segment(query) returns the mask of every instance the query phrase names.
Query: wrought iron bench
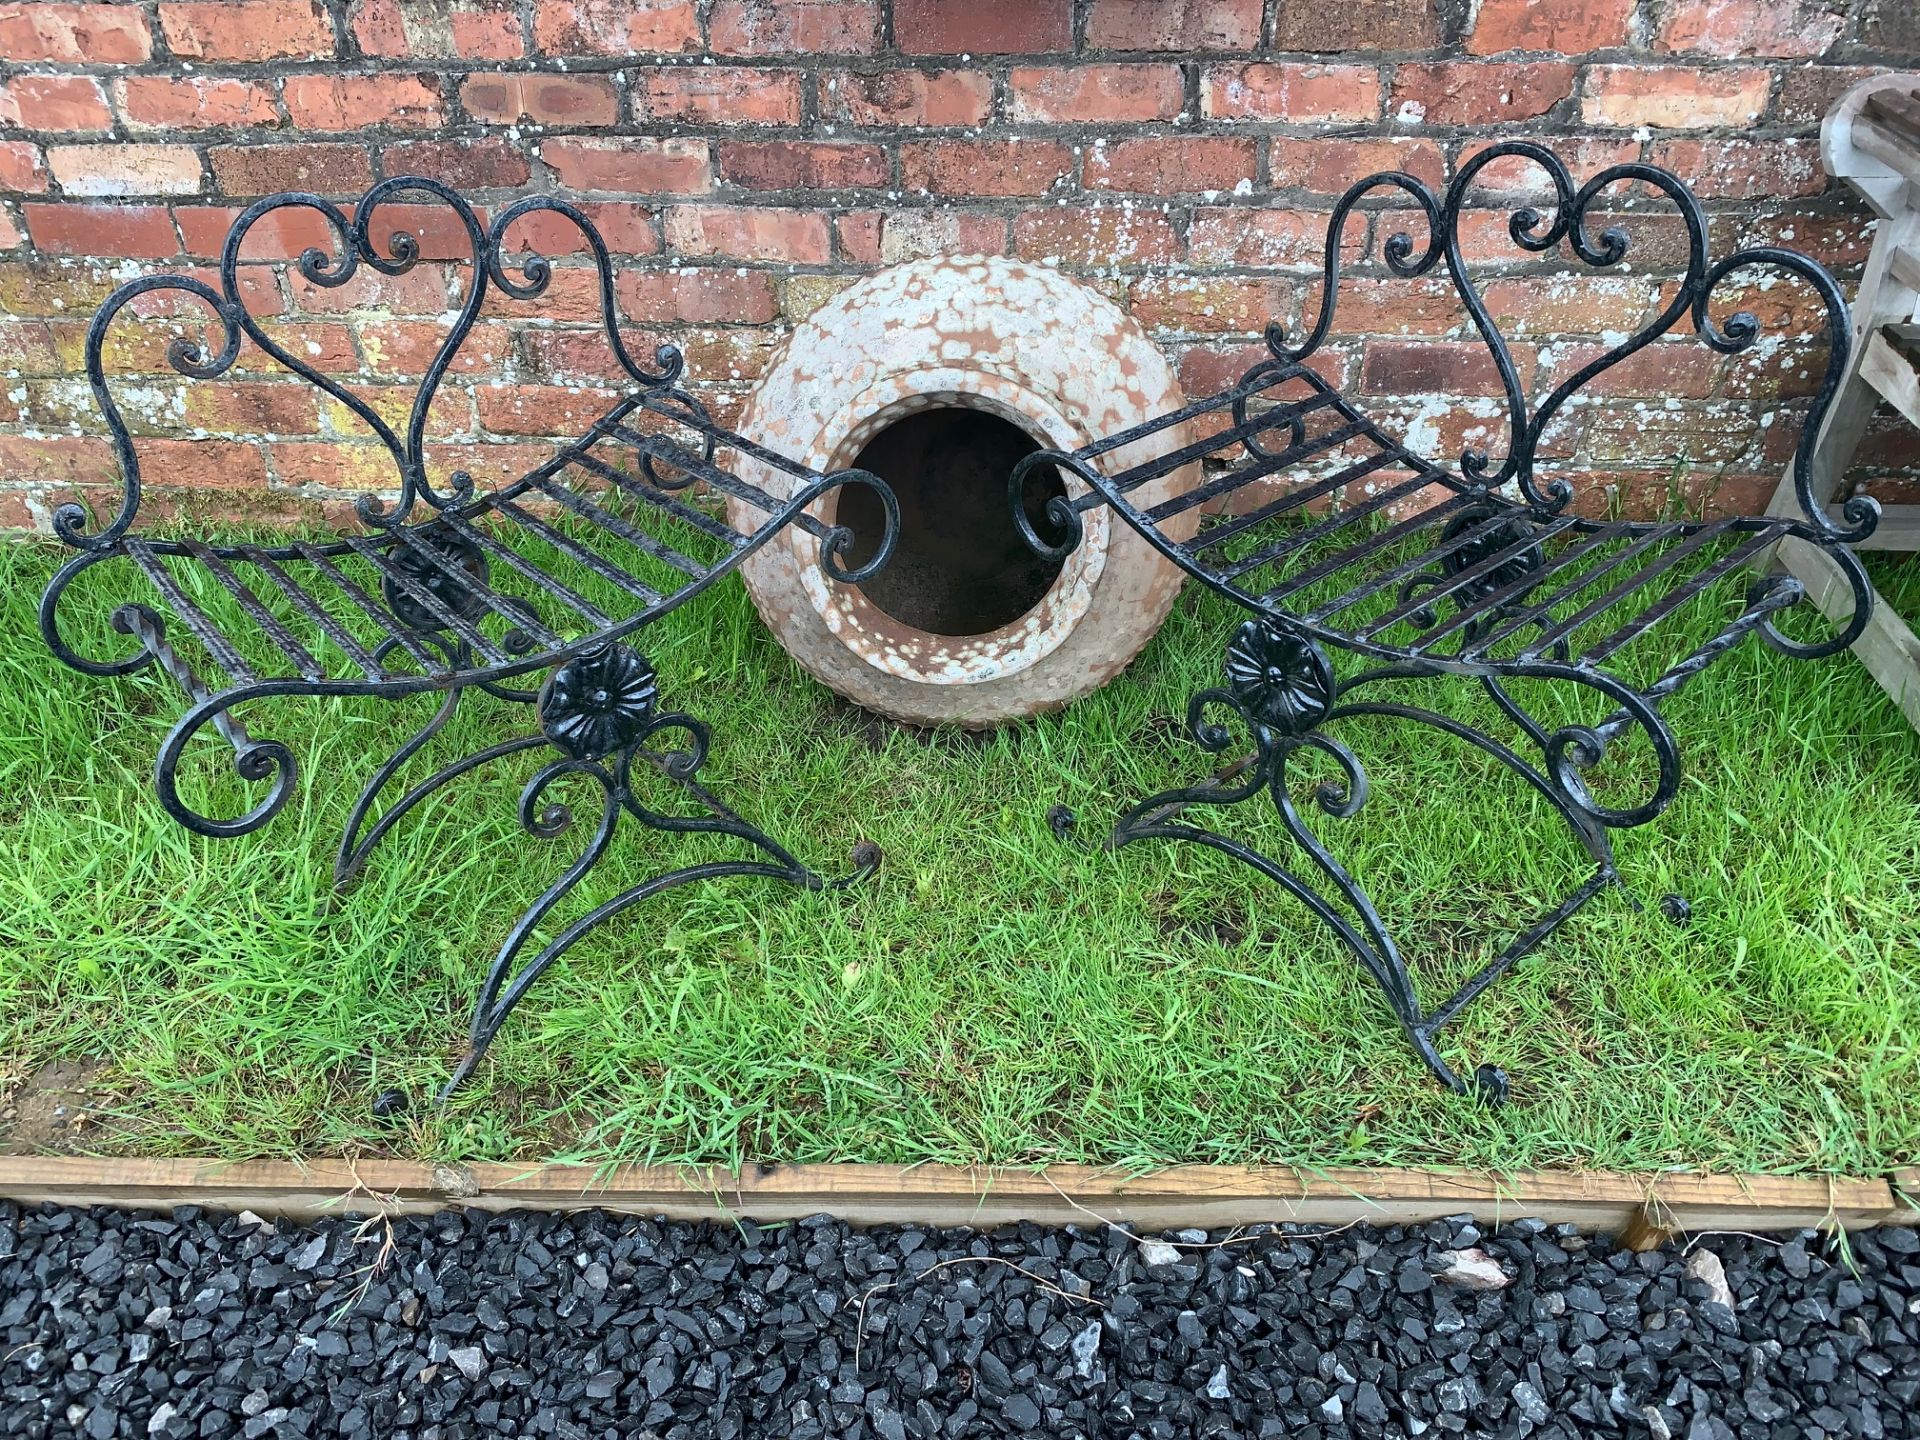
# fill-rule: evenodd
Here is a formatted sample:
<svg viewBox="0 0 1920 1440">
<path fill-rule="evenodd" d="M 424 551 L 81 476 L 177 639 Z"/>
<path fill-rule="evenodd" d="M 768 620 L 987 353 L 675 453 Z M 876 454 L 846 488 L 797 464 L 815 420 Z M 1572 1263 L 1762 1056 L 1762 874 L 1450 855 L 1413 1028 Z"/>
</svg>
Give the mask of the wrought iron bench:
<svg viewBox="0 0 1920 1440">
<path fill-rule="evenodd" d="M 630 357 L 617 326 L 612 265 L 605 243 L 583 212 L 555 197 L 531 196 L 500 211 L 488 226 L 460 195 L 431 180 L 398 177 L 374 186 L 349 214 L 317 195 L 290 192 L 252 204 L 231 225 L 214 287 L 191 275 L 141 277 L 118 288 L 96 313 L 86 343 L 87 376 L 117 453 L 124 487 L 115 516 L 98 530 L 78 503 L 63 504 L 52 518 L 57 536 L 79 552 L 49 582 L 38 612 L 45 641 L 67 665 L 96 677 L 159 666 L 189 702 L 157 754 L 156 787 L 164 808 L 192 832 L 237 837 L 268 823 L 293 792 L 296 762 L 285 744 L 252 735 L 235 712 L 251 701 L 291 695 L 445 696 L 435 715 L 380 766 L 352 809 L 334 867 L 344 885 L 401 818 L 450 781 L 505 756 L 549 747 L 557 753 L 524 786 L 517 814 L 531 835 L 555 838 L 572 824 L 569 808 L 546 797 L 562 777 L 585 776 L 604 794 L 597 825 L 584 848 L 514 925 L 487 972 L 471 1022 L 470 1044 L 440 1098 L 465 1081 L 529 985 L 589 930 L 633 904 L 689 881 L 728 875 L 761 875 L 816 890 L 830 883 L 714 796 L 698 779 L 710 738 L 701 720 L 661 706 L 653 665 L 635 645 L 643 629 L 724 577 L 786 525 L 816 538 L 821 566 L 836 582 L 858 583 L 888 562 L 899 525 L 894 493 L 869 471 L 813 472 L 720 426 L 678 383 L 684 361 L 675 347 L 660 346 L 651 371 Z M 140 459 L 109 386 L 103 352 L 116 315 L 156 291 L 191 297 L 209 310 L 219 351 L 176 335 L 166 353 L 173 369 L 190 378 L 217 378 L 233 368 L 245 340 L 347 408 L 377 436 L 394 463 L 394 499 L 363 496 L 356 506 L 367 533 L 323 543 L 217 545 L 142 537 L 134 528 L 141 500 Z M 510 270 L 515 224 L 538 211 L 572 223 L 595 266 L 605 339 L 631 387 L 572 442 L 517 480 L 487 492 L 457 471 L 438 489 L 429 475 L 428 413 L 493 287 L 513 301 L 539 302 L 556 271 L 537 254 Z M 390 277 L 412 270 L 423 253 L 413 233 L 394 231 L 383 251 L 373 239 L 383 207 L 406 198 L 447 206 L 470 249 L 464 297 L 412 398 L 403 433 L 354 391 L 278 342 L 247 309 L 238 273 L 245 238 L 264 216 L 291 209 L 322 217 L 336 253 L 307 249 L 298 272 L 318 287 L 344 286 L 364 266 Z M 604 855 L 622 813 L 660 832 L 711 832 L 745 841 L 753 858 L 709 861 L 663 872 L 591 908 L 524 958 L 542 921 Z M 535 706 L 537 730 L 484 748 L 415 783 L 374 816 L 382 796 L 472 689 Z M 205 814 L 181 796 L 176 771 L 186 747 L 209 725 L 231 745 L 238 775 L 269 788 L 256 804 L 229 819 Z M 115 562 L 113 627 L 135 643 L 132 653 L 105 659 L 79 653 L 61 630 L 62 602 L 82 574 Z M 868 486 L 882 503 L 885 531 L 863 564 L 846 564 L 852 533 L 807 513 L 818 497 L 845 484 Z M 717 464 L 723 450 L 742 452 L 797 478 L 791 498 L 776 498 Z M 662 813 L 634 782 L 637 763 L 658 771 L 685 791 L 697 813 Z M 760 512 L 757 526 L 739 530 L 697 503 L 695 482 Z M 863 841 L 843 886 L 876 868 L 880 851 Z M 173 648 L 177 625 L 213 669 L 203 673 Z M 375 1107 L 391 1112 L 405 1097 L 389 1091 Z"/>
<path fill-rule="evenodd" d="M 1438 1052 L 1437 1035 L 1471 1001 L 1604 889 L 1619 883 L 1610 832 L 1651 822 L 1677 794 L 1680 749 L 1658 706 L 1752 631 L 1786 655 L 1809 659 L 1845 650 L 1868 624 L 1872 590 L 1849 544 L 1874 530 L 1879 506 L 1858 496 L 1830 514 L 1811 491 L 1808 459 L 1851 343 L 1847 306 L 1832 277 L 1802 254 L 1773 247 L 1746 249 L 1709 263 L 1703 210 L 1677 177 L 1644 164 L 1615 164 L 1578 187 L 1553 153 L 1515 141 L 1478 152 L 1440 197 L 1406 173 L 1371 174 L 1348 189 L 1330 216 L 1316 322 L 1299 344 L 1269 325 L 1266 356 L 1229 389 L 1073 452 L 1036 451 L 1009 478 L 1014 519 L 1038 554 L 1065 555 L 1080 541 L 1083 514 L 1106 505 L 1189 574 L 1250 612 L 1225 648 L 1224 685 L 1192 696 L 1185 727 L 1204 752 L 1244 756 L 1210 779 L 1148 798 L 1122 813 L 1106 844 L 1117 848 L 1152 836 L 1208 846 L 1248 863 L 1324 920 L 1380 989 L 1424 1063 L 1448 1086 L 1499 1103 L 1508 1096 L 1507 1074 L 1482 1063 L 1470 1086 Z M 1543 431 L 1588 382 L 1686 320 L 1710 347 L 1729 356 L 1753 347 L 1762 327 L 1748 311 L 1715 323 L 1708 305 L 1729 275 L 1770 268 L 1810 285 L 1824 307 L 1828 356 L 1792 466 L 1801 515 L 1627 522 L 1576 514 L 1574 487 L 1535 468 Z M 1515 773 L 1563 819 L 1592 861 L 1591 875 L 1527 924 L 1447 1000 L 1423 1007 L 1407 963 L 1366 891 L 1316 835 L 1290 787 L 1296 759 L 1332 763 L 1313 800 L 1327 817 L 1354 818 L 1369 798 L 1362 762 L 1327 726 L 1367 715 L 1413 721 L 1466 741 Z M 1311 366 L 1336 316 L 1344 222 L 1365 197 L 1409 200 L 1425 219 L 1425 246 L 1397 233 L 1383 247 L 1386 268 L 1407 280 L 1444 267 L 1501 377 L 1509 439 L 1502 460 L 1468 449 L 1454 472 L 1414 455 Z M 1521 251 L 1545 253 L 1565 242 L 1587 267 L 1614 267 L 1628 252 L 1625 229 L 1588 230 L 1594 201 L 1645 184 L 1675 206 L 1687 232 L 1687 272 L 1657 314 L 1529 407 L 1511 351 L 1463 261 L 1462 202 L 1484 167 L 1515 156 L 1544 170 L 1557 200 L 1550 218 L 1529 207 L 1511 213 L 1508 233 Z M 1807 593 L 1792 575 L 1764 573 L 1768 552 L 1791 536 L 1828 554 L 1852 588 L 1852 615 L 1836 634 L 1813 641 L 1790 638 L 1776 622 Z M 1304 875 L 1185 816 L 1195 806 L 1231 806 L 1265 794 L 1313 868 Z M 1474 680 L 1515 728 L 1512 742 L 1424 706 L 1372 694 L 1387 683 L 1447 674 Z M 1616 806 L 1595 799 L 1587 780 L 1621 738 L 1636 730 L 1652 747 L 1651 793 Z M 1586 724 L 1545 723 L 1512 692 L 1517 678 L 1586 693 L 1603 713 Z M 1660 652 L 1661 623 L 1718 597 L 1726 605 L 1716 634 L 1687 653 Z M 1142 509 L 1129 497 L 1144 483 L 1206 458 L 1225 464 L 1179 495 Z M 1126 448 L 1145 437 L 1195 421 L 1218 428 L 1154 461 L 1128 463 Z M 1028 480 L 1051 467 L 1081 482 L 1046 504 L 1043 536 L 1029 517 Z M 1254 495 L 1186 537 L 1169 523 L 1246 492 Z M 1338 679 L 1328 648 L 1360 656 L 1367 668 Z M 1076 817 L 1057 805 L 1053 828 L 1065 839 Z M 1686 902 L 1672 895 L 1662 902 L 1671 919 L 1685 919 Z"/>
</svg>

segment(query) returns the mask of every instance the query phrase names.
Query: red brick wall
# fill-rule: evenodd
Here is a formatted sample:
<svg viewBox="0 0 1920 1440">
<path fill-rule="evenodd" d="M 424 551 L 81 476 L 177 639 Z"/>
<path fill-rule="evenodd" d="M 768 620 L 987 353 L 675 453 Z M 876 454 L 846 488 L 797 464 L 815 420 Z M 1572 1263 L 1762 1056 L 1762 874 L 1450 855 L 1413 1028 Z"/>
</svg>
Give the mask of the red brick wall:
<svg viewBox="0 0 1920 1440">
<path fill-rule="evenodd" d="M 1325 213 L 1350 178 L 1393 165 L 1437 183 L 1489 136 L 1551 137 L 1580 171 L 1637 156 L 1676 168 L 1711 208 L 1714 248 L 1781 240 L 1848 272 L 1865 254 L 1865 213 L 1820 173 L 1815 135 L 1823 108 L 1855 77 L 1920 58 L 1920 19 L 1909 0 L 402 0 L 145 1 L 0 5 L 0 527 L 38 526 L 63 494 L 118 490 L 81 374 L 86 316 L 116 282 L 145 269 L 210 270 L 229 220 L 250 197 L 294 186 L 349 200 L 381 175 L 430 174 L 494 206 L 531 189 L 581 197 L 619 255 L 619 300 L 638 340 L 672 339 L 686 348 L 691 382 L 726 415 L 789 324 L 864 270 L 928 252 L 999 253 L 1058 263 L 1108 290 L 1162 341 L 1196 394 L 1247 364 L 1264 320 L 1311 321 Z M 166 315 L 126 319 L 106 355 L 143 446 L 153 511 L 288 517 L 328 509 L 386 475 L 383 457 L 344 409 L 250 355 L 222 381 L 187 382 L 165 368 Z M 1724 360 L 1694 343 L 1621 368 L 1554 436 L 1593 504 L 1751 506 L 1763 501 L 1791 448 L 1810 385 L 1797 351 Z M 543 310 L 501 303 L 488 311 L 432 418 L 443 457 L 489 477 L 522 467 L 596 404 L 611 364 L 593 338 L 589 274 L 566 269 Z M 1498 449 L 1490 372 L 1443 283 L 1394 280 L 1378 267 L 1379 246 L 1407 217 L 1355 217 L 1348 248 L 1369 257 L 1346 288 L 1326 363 L 1426 446 L 1454 454 L 1476 428 Z M 400 281 L 331 291 L 250 263 L 247 303 L 314 364 L 401 408 L 436 341 L 453 274 L 430 263 Z M 1494 307 L 1536 392 L 1579 365 L 1602 333 L 1632 328 L 1676 269 L 1675 226 L 1649 214 L 1628 277 L 1568 287 L 1506 243 L 1502 209 L 1465 226 Z M 298 253 L 321 229 L 295 217 L 256 233 L 259 260 Z M 1783 286 L 1756 294 L 1763 319 L 1804 326 L 1808 299 Z M 1884 469 L 1918 464 L 1910 439 L 1889 426 L 1872 460 Z M 432 255 L 449 239 L 422 210 Z"/>
</svg>

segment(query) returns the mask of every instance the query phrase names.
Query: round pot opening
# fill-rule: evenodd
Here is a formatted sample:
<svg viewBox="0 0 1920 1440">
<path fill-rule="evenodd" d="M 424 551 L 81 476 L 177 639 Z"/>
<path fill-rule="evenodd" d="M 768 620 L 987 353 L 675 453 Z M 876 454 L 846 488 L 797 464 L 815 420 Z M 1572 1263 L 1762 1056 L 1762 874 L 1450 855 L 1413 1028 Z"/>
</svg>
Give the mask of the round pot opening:
<svg viewBox="0 0 1920 1440">
<path fill-rule="evenodd" d="M 1007 505 L 1007 479 L 1017 461 L 1041 447 L 1037 439 L 1011 421 L 982 409 L 946 406 L 912 411 L 888 424 L 868 440 L 851 464 L 886 479 L 897 497 L 902 514 L 893 560 L 862 588 L 867 599 L 899 623 L 930 634 L 959 637 L 981 636 L 1010 625 L 1038 605 L 1061 574 L 1062 560 L 1036 557 L 1019 535 Z M 872 557 L 885 524 L 878 495 L 863 486 L 849 486 L 840 493 L 836 519 L 855 533 L 848 563 L 858 565 Z M 1044 507 L 1049 500 L 1067 493 L 1056 472 L 1029 481 L 1027 505 L 1036 527 L 1045 534 Z"/>
</svg>

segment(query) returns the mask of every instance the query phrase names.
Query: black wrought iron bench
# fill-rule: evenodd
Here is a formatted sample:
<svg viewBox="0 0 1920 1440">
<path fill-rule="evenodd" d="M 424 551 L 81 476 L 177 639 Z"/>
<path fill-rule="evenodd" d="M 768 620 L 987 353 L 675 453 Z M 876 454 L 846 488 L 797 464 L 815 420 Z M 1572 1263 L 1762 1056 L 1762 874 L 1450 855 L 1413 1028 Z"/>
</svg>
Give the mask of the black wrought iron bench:
<svg viewBox="0 0 1920 1440">
<path fill-rule="evenodd" d="M 208 836 L 242 836 L 269 822 L 293 792 L 296 761 L 284 743 L 251 735 L 236 712 L 250 702 L 287 695 L 445 695 L 436 714 L 380 766 L 352 809 L 336 858 L 335 880 L 344 885 L 401 818 L 450 781 L 509 754 L 549 747 L 558 752 L 524 787 L 518 819 L 534 836 L 558 837 L 573 818 L 548 792 L 567 775 L 598 782 L 604 803 L 589 842 L 513 927 L 488 971 L 472 1018 L 470 1044 L 441 1097 L 465 1081 L 526 989 L 587 931 L 635 903 L 695 879 L 755 874 L 818 890 L 829 882 L 713 795 L 698 778 L 710 741 L 702 721 L 661 705 L 653 666 L 636 644 L 644 628 L 723 578 L 787 525 L 817 539 L 822 569 L 840 583 L 858 583 L 888 562 L 898 530 L 898 504 L 887 485 L 868 471 L 813 472 L 720 426 L 678 382 L 684 363 L 675 347 L 660 346 L 651 371 L 632 360 L 618 330 L 609 250 L 583 212 L 556 197 L 527 197 L 484 223 L 464 198 L 434 181 L 399 177 L 377 185 L 348 213 L 316 194 L 286 193 L 250 205 L 231 225 L 219 267 L 219 290 L 190 275 L 146 276 L 119 287 L 96 313 L 86 341 L 87 375 L 117 452 L 124 486 L 117 513 L 97 530 L 77 502 L 55 512 L 54 531 L 79 552 L 48 583 L 38 614 L 46 642 L 69 667 L 103 677 L 159 665 L 189 701 L 157 755 L 159 800 L 181 825 Z M 364 496 L 356 507 L 367 533 L 323 543 L 217 545 L 142 537 L 134 528 L 141 501 L 140 461 L 108 382 L 103 352 L 114 318 L 140 297 L 167 290 L 201 301 L 222 338 L 217 354 L 182 335 L 167 350 L 174 371 L 207 380 L 232 369 L 245 340 L 352 411 L 392 455 L 394 499 Z M 539 302 L 555 273 L 547 258 L 531 255 L 511 270 L 516 222 L 545 211 L 575 225 L 596 267 L 605 339 L 632 386 L 576 440 L 514 482 L 486 492 L 460 471 L 435 488 L 428 465 L 428 409 L 494 287 L 513 301 Z M 336 251 L 306 250 L 297 270 L 315 286 L 341 287 L 363 266 L 392 277 L 415 267 L 422 248 L 404 229 L 376 244 L 382 206 L 422 198 L 448 207 L 471 244 L 464 299 L 414 394 L 403 434 L 351 389 L 280 344 L 246 308 L 237 273 L 248 233 L 266 215 L 294 207 L 323 217 Z M 661 832 L 713 832 L 745 842 L 752 858 L 710 861 L 663 872 L 612 897 L 560 929 L 525 960 L 541 922 L 603 856 L 622 813 Z M 487 747 L 411 785 L 375 816 L 375 807 L 408 763 L 447 723 L 463 695 L 474 689 L 536 707 L 537 730 Z M 240 777 L 269 787 L 255 805 L 228 819 L 202 813 L 180 795 L 176 769 L 189 744 L 210 724 L 231 745 Z M 127 655 L 98 659 L 76 650 L 62 630 L 62 602 L 80 576 L 109 562 L 124 567 L 111 625 L 135 643 Z M 880 499 L 886 527 L 862 565 L 844 563 L 854 536 L 807 513 L 821 495 L 848 484 L 868 486 Z M 722 449 L 749 454 L 795 479 L 791 498 L 777 498 L 715 463 Z M 698 813 L 661 813 L 633 782 L 637 763 L 658 771 L 686 791 Z M 699 504 L 695 483 L 744 502 L 763 517 L 747 531 Z M 864 842 L 843 885 L 874 870 L 880 852 Z M 205 674 L 174 648 L 180 631 L 202 652 Z"/>
<path fill-rule="evenodd" d="M 1703 210 L 1677 177 L 1644 164 L 1616 164 L 1576 187 L 1565 165 L 1537 144 L 1495 144 L 1463 165 L 1442 197 L 1406 173 L 1371 174 L 1347 190 L 1330 217 L 1317 319 L 1300 344 L 1270 325 L 1265 357 L 1228 390 L 1070 453 L 1043 450 L 1025 458 L 1010 479 L 1013 517 L 1037 553 L 1063 556 L 1080 541 L 1083 514 L 1105 504 L 1191 576 L 1251 612 L 1225 648 L 1224 685 L 1192 696 L 1185 724 L 1203 751 L 1243 756 L 1214 777 L 1146 799 L 1122 813 L 1107 843 L 1115 848 L 1154 836 L 1206 845 L 1252 865 L 1327 923 L 1380 989 L 1426 1066 L 1456 1091 L 1470 1088 L 1438 1052 L 1437 1035 L 1472 1000 L 1603 890 L 1618 883 L 1610 832 L 1650 822 L 1677 794 L 1680 749 L 1658 706 L 1751 632 L 1784 654 L 1805 659 L 1843 651 L 1868 624 L 1872 591 L 1849 544 L 1874 530 L 1879 506 L 1859 496 L 1832 513 L 1813 502 L 1807 461 L 1851 344 L 1847 306 L 1833 279 L 1811 259 L 1783 248 L 1749 248 L 1709 263 Z M 1792 466 L 1802 515 L 1649 521 L 1608 520 L 1575 513 L 1573 486 L 1536 470 L 1542 432 L 1584 385 L 1685 321 L 1715 350 L 1734 355 L 1755 345 L 1761 325 L 1745 311 L 1717 323 L 1708 312 L 1716 290 L 1735 273 L 1772 269 L 1812 286 L 1824 308 L 1828 356 Z M 1325 816 L 1351 819 L 1366 805 L 1369 782 L 1358 758 L 1327 726 L 1362 715 L 1403 719 L 1459 737 L 1514 772 L 1559 814 L 1594 863 L 1589 877 L 1529 922 L 1446 1001 L 1423 1007 L 1407 963 L 1366 891 L 1318 838 L 1289 786 L 1296 758 L 1332 762 L 1313 799 Z M 1392 275 L 1411 280 L 1443 266 L 1502 380 L 1509 438 L 1503 459 L 1469 449 L 1453 472 L 1413 454 L 1309 365 L 1333 325 L 1341 275 L 1340 238 L 1349 213 L 1368 196 L 1416 206 L 1425 221 L 1425 244 L 1394 234 L 1382 256 Z M 1688 233 L 1687 273 L 1658 314 L 1529 406 L 1510 350 L 1463 261 L 1462 203 L 1484 167 L 1506 156 L 1536 164 L 1550 180 L 1556 202 L 1550 217 L 1528 206 L 1511 213 L 1509 235 L 1522 251 L 1545 253 L 1565 243 L 1587 267 L 1616 266 L 1628 252 L 1626 230 L 1588 231 L 1593 204 L 1645 184 L 1676 207 Z M 1812 642 L 1789 637 L 1776 621 L 1807 594 L 1792 575 L 1766 573 L 1764 560 L 1781 541 L 1804 541 L 1831 556 L 1852 587 L 1853 615 L 1838 633 Z M 1300 875 L 1256 848 L 1185 818 L 1193 806 L 1232 806 L 1265 794 L 1318 875 Z M 1512 743 L 1424 706 L 1373 695 L 1389 682 L 1447 674 L 1475 680 L 1515 728 Z M 1596 800 L 1586 778 L 1631 731 L 1651 742 L 1651 792 L 1619 806 Z M 1513 679 L 1545 681 L 1587 693 L 1601 713 L 1585 724 L 1544 724 L 1513 694 Z M 1716 599 L 1725 605 L 1719 630 L 1688 653 L 1660 652 L 1663 621 Z M 1225 463 L 1180 494 L 1142 509 L 1131 498 L 1141 485 L 1202 459 Z M 1155 460 L 1127 462 L 1132 443 L 1190 421 L 1219 428 Z M 1044 537 L 1029 517 L 1028 480 L 1049 467 L 1083 482 L 1046 504 Z M 1217 508 L 1262 481 L 1257 494 L 1186 538 L 1170 524 L 1200 507 Z M 1495 1104 L 1508 1096 L 1507 1074 L 1482 1063 L 1470 1087 Z M 1351 651 L 1367 668 L 1339 679 L 1327 650 Z M 1065 838 L 1076 817 L 1055 806 L 1054 829 Z M 1685 901 L 1669 895 L 1662 908 L 1684 920 Z"/>
</svg>

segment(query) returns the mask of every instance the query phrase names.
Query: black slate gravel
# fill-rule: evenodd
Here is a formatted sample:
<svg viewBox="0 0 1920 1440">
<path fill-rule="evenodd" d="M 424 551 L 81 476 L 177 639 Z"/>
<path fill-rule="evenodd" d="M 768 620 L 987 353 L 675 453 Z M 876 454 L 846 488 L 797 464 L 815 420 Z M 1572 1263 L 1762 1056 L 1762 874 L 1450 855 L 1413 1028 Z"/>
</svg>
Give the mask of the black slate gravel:
<svg viewBox="0 0 1920 1440">
<path fill-rule="evenodd" d="M 1522 1222 L 1485 1233 L 1467 1220 L 1329 1234 L 1174 1234 L 1175 1252 L 1104 1230 L 856 1230 L 822 1219 L 764 1228 L 581 1215 L 447 1213 L 383 1223 L 342 1218 L 304 1227 L 182 1209 L 171 1214 L 0 1206 L 0 1437 L 376 1437 L 404 1440 L 489 1436 L 682 1440 L 755 1436 L 848 1440 L 1040 1434 L 1052 1437 L 1661 1436 L 1679 1440 L 1879 1440 L 1920 1434 L 1920 1235 L 1892 1229 L 1852 1236 L 1850 1260 L 1810 1233 L 1787 1241 L 1710 1237 L 1735 1305 L 1720 1305 L 1678 1252 L 1633 1255 L 1565 1228 Z M 1462 1289 L 1442 1253 L 1469 1247 L 1493 1257 L 1512 1279 L 1504 1289 Z"/>
</svg>

